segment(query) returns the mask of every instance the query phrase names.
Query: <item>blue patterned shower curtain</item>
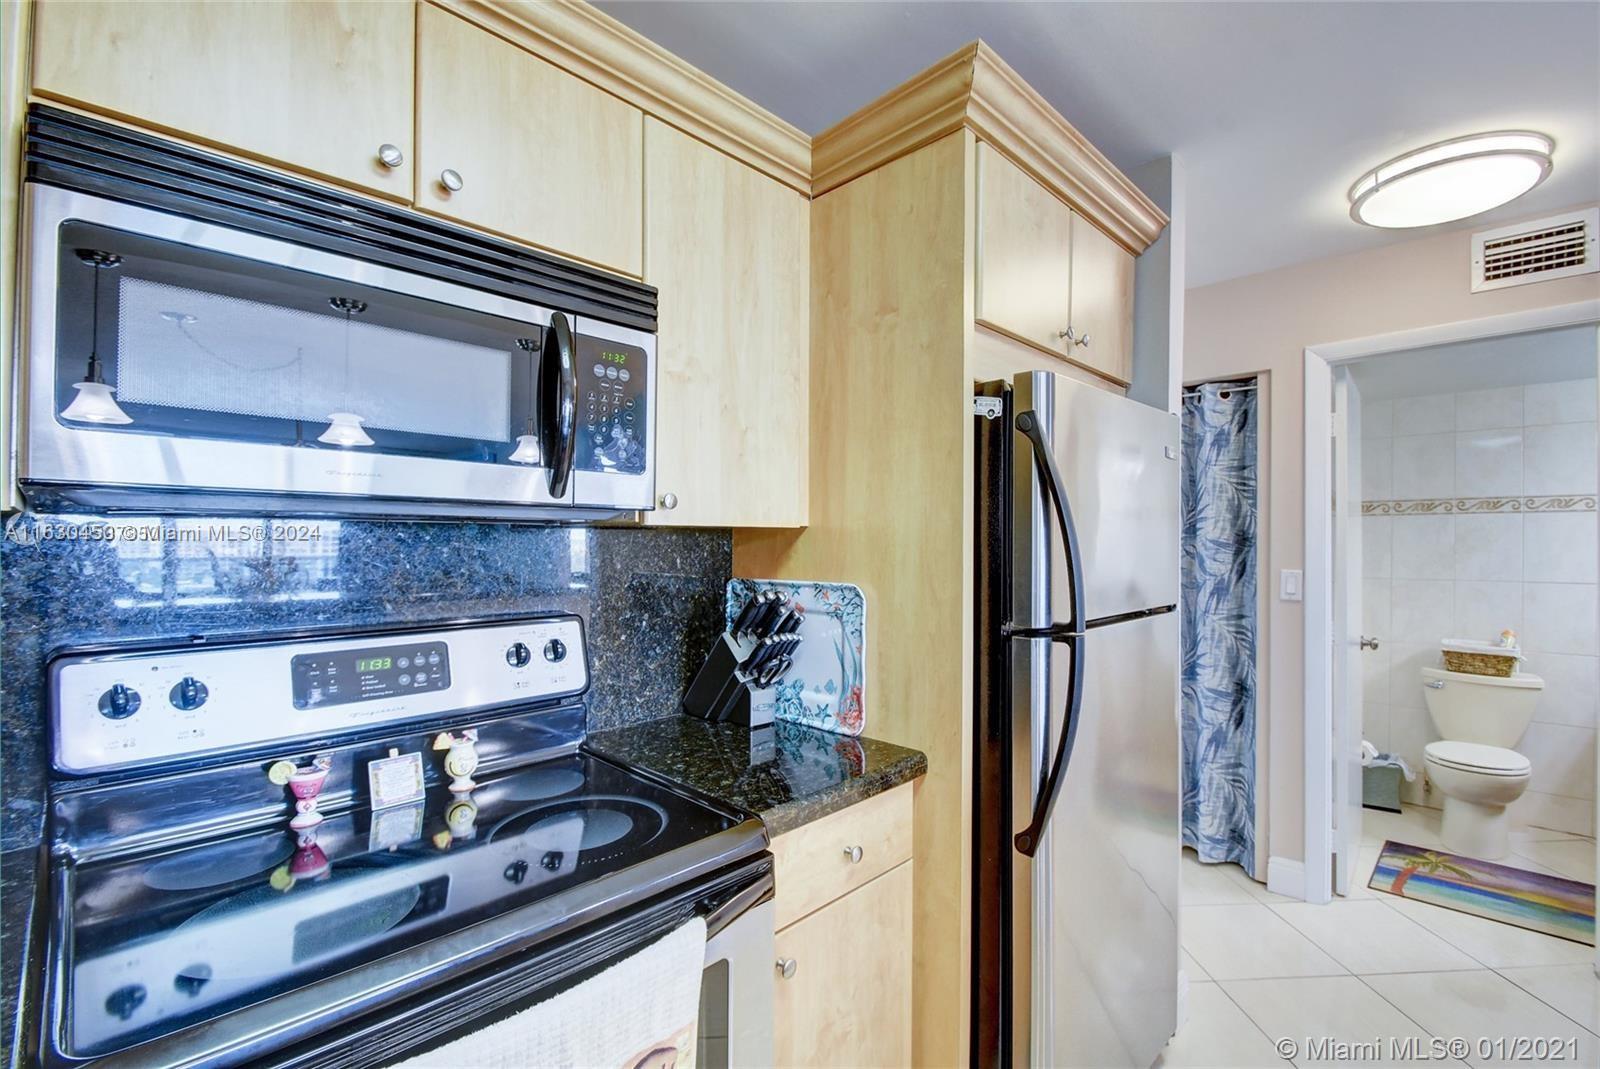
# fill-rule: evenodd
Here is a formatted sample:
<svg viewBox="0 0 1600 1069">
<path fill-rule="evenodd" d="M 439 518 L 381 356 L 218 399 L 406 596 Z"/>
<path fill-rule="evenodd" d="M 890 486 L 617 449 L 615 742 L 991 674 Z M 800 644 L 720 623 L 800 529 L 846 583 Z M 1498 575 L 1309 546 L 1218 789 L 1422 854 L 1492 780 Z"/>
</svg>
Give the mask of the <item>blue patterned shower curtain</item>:
<svg viewBox="0 0 1600 1069">
<path fill-rule="evenodd" d="M 1185 395 L 1183 410 L 1182 543 L 1182 838 L 1205 862 L 1236 862 L 1253 876 L 1256 856 L 1255 832 L 1257 576 L 1257 400 L 1253 381 L 1205 384 Z"/>
</svg>

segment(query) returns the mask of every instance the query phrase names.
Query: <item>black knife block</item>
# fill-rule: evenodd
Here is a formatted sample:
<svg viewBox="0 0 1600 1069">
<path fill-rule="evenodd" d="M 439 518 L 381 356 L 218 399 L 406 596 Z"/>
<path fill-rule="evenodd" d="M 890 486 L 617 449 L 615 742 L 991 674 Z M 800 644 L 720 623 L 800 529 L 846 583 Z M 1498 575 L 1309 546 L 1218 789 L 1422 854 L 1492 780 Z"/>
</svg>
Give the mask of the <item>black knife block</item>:
<svg viewBox="0 0 1600 1069">
<path fill-rule="evenodd" d="M 757 692 L 750 683 L 739 676 L 737 667 L 756 648 L 753 642 L 740 642 L 725 631 L 719 638 L 684 696 L 683 711 L 689 715 L 712 721 L 733 723 L 753 728 L 767 727 L 773 723 L 776 701 L 771 691 Z"/>
</svg>

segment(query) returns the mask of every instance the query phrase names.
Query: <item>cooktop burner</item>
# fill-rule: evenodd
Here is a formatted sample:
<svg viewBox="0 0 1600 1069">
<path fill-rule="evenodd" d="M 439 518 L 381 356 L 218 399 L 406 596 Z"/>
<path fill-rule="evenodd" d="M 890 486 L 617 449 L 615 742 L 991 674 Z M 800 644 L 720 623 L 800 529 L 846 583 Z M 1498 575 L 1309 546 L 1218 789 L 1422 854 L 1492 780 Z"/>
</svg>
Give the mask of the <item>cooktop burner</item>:
<svg viewBox="0 0 1600 1069">
<path fill-rule="evenodd" d="M 280 828 L 155 854 L 59 868 L 72 920 L 63 949 L 70 1054 L 92 1057 L 207 1020 L 585 884 L 638 870 L 652 860 L 732 828 L 740 822 L 594 757 L 579 753 L 483 780 L 469 796 L 436 789 L 421 803 L 377 811 L 358 809 L 330 817 L 309 835 Z"/>
</svg>

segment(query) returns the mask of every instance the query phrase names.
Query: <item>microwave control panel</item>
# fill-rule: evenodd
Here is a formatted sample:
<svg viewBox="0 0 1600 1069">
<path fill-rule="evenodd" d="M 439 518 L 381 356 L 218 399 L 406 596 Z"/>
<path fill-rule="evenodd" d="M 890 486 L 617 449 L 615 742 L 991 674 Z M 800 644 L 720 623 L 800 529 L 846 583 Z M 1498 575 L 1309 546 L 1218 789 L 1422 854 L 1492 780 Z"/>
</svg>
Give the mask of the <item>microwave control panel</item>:
<svg viewBox="0 0 1600 1069">
<path fill-rule="evenodd" d="M 579 470 L 637 475 L 644 472 L 646 462 L 648 355 L 643 348 L 582 334 L 577 338 L 578 426 L 576 465 Z"/>
</svg>

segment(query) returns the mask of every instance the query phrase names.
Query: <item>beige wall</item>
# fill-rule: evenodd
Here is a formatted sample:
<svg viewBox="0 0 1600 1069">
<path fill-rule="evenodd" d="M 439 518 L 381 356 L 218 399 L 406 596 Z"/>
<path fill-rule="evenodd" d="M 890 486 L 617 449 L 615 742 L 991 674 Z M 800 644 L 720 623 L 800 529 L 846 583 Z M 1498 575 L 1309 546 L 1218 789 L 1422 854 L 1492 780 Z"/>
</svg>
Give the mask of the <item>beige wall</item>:
<svg viewBox="0 0 1600 1069">
<path fill-rule="evenodd" d="M 1469 292 L 1470 238 L 1474 228 L 1420 238 L 1361 253 L 1323 259 L 1187 291 L 1184 378 L 1190 382 L 1270 371 L 1271 424 L 1267 431 L 1266 553 L 1271 590 L 1270 611 L 1264 623 L 1272 649 L 1262 720 L 1266 723 L 1268 752 L 1266 791 L 1268 851 L 1273 857 L 1303 859 L 1303 603 L 1282 603 L 1276 597 L 1279 570 L 1304 568 L 1303 350 L 1322 344 L 1600 298 L 1600 275 L 1593 274 L 1475 294 Z"/>
</svg>

